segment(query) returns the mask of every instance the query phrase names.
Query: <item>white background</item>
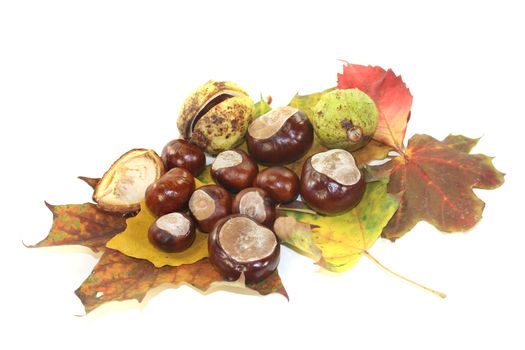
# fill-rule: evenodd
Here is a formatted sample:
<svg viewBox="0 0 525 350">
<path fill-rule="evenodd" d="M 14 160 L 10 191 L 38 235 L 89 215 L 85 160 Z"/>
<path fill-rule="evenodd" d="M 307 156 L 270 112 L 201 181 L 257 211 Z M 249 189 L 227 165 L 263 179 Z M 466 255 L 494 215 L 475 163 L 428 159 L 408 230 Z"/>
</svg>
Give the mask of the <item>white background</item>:
<svg viewBox="0 0 525 350">
<path fill-rule="evenodd" d="M 523 198 L 523 104 L 524 94 L 523 11 L 518 7 L 519 1 L 431 2 L 319 1 L 295 4 L 283 1 L 246 2 L 106 1 L 17 1 L 0 2 L 0 139 L 2 152 L 0 206 L 0 292 L 1 348 L 56 349 L 134 348 L 215 349 L 337 348 L 369 349 L 523 349 L 525 317 Z M 106 304 L 85 317 L 76 317 L 84 308 L 73 293 L 95 266 L 97 258 L 81 247 L 25 250 L 21 241 L 31 244 L 45 238 L 52 220 L 43 200 L 56 204 L 88 202 L 91 190 L 75 176 L 100 176 L 119 155 L 134 147 L 149 147 L 160 151 L 165 143 L 177 136 L 176 119 L 181 102 L 192 89 L 209 79 L 236 81 L 254 97 L 272 94 L 275 106 L 287 103 L 296 92 L 304 94 L 334 86 L 342 65 L 337 59 L 389 67 L 403 76 L 415 98 L 407 136 L 424 132 L 442 140 L 449 132 L 483 138 L 474 151 L 497 157 L 494 165 L 507 174 L 505 186 L 495 191 L 475 191 L 487 204 L 482 221 L 468 234 L 443 235 L 424 222 L 394 244 L 381 239 L 370 252 L 395 271 L 449 294 L 445 301 L 390 276 L 365 259 L 352 270 L 342 275 L 321 274 L 309 260 L 284 249 L 279 269 L 291 302 L 278 295 L 259 297 L 218 292 L 205 296 L 188 287 L 155 289 L 141 306 L 136 301 Z"/>
</svg>

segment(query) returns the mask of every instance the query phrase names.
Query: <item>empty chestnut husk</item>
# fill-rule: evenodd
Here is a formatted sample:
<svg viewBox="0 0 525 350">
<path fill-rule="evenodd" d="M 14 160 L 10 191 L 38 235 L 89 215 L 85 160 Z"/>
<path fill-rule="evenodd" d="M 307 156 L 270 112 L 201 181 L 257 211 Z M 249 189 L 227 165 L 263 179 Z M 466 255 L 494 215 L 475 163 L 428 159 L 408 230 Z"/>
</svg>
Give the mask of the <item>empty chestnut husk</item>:
<svg viewBox="0 0 525 350">
<path fill-rule="evenodd" d="M 146 190 L 145 200 L 148 208 L 158 217 L 162 216 L 166 214 L 186 209 L 189 199 L 195 188 L 195 181 L 193 176 L 187 169 L 181 168 L 173 168 L 149 186 Z"/>
<path fill-rule="evenodd" d="M 166 144 L 161 155 L 166 171 L 176 167 L 184 168 L 190 171 L 191 174 L 195 177 L 199 175 L 204 170 L 206 161 L 204 152 L 197 146 L 181 139 L 175 139 Z"/>
<path fill-rule="evenodd" d="M 318 153 L 308 158 L 303 165 L 300 184 L 300 193 L 304 201 L 313 209 L 318 213 L 332 215 L 344 212 L 351 209 L 357 205 L 363 197 L 366 187 L 366 183 L 363 175 L 357 166 L 354 157 L 347 151 L 339 149 L 333 149 L 324 152 Z"/>
<path fill-rule="evenodd" d="M 231 215 L 220 220 L 208 237 L 208 248 L 210 261 L 227 280 L 237 280 L 243 273 L 246 282 L 250 283 L 262 281 L 272 273 L 277 268 L 280 254 L 280 246 L 274 233 L 269 229 L 261 225 L 251 218 L 243 215 Z"/>
<path fill-rule="evenodd" d="M 180 213 L 175 212 L 161 216 L 154 222 L 150 226 L 148 232 L 148 239 L 153 245 L 162 250 L 168 252 L 180 252 L 189 248 L 196 238 L 195 227 L 190 218 Z"/>
<path fill-rule="evenodd" d="M 210 174 L 215 182 L 231 192 L 236 193 L 247 187 L 251 186 L 254 179 L 258 172 L 258 166 L 244 151 L 236 149 L 220 152 L 210 168 Z"/>
<path fill-rule="evenodd" d="M 272 110 L 253 121 L 249 126 L 246 135 L 246 139 L 249 153 L 256 161 L 268 165 L 280 165 L 290 163 L 301 158 L 309 150 L 313 143 L 314 135 L 313 127 L 305 113 L 298 109 L 288 106 L 284 106 Z"/>
<path fill-rule="evenodd" d="M 287 203 L 296 199 L 299 193 L 300 181 L 298 176 L 291 170 L 285 167 L 276 166 L 268 168 L 258 173 L 253 183 L 253 186 L 266 190 L 273 200 L 278 203 Z"/>
<path fill-rule="evenodd" d="M 232 203 L 232 214 L 242 214 L 252 218 L 261 224 L 268 227 L 272 227 L 274 221 L 276 216 L 275 203 L 268 193 L 263 189 L 254 187 L 250 187 L 243 190 L 237 194 L 235 196 Z"/>
<path fill-rule="evenodd" d="M 230 214 L 231 213 L 232 199 L 230 193 L 220 186 L 214 185 L 207 185 L 201 187 L 194 191 L 189 201 L 189 208 L 197 226 L 202 232 L 208 233 L 212 231 L 217 221 Z"/>
</svg>

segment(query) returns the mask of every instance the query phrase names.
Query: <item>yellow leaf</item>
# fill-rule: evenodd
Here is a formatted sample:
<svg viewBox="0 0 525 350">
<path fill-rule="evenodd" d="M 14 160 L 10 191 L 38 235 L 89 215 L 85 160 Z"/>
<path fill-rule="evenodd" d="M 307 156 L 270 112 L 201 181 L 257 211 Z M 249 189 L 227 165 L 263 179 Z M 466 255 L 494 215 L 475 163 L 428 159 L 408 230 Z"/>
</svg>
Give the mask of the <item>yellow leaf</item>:
<svg viewBox="0 0 525 350">
<path fill-rule="evenodd" d="M 117 250 L 126 255 L 131 257 L 148 260 L 157 267 L 167 266 L 178 266 L 186 264 L 191 264 L 208 256 L 208 252 L 207 245 L 208 235 L 198 231 L 196 233 L 196 239 L 190 248 L 182 252 L 176 253 L 168 253 L 158 249 L 149 242 L 148 237 L 148 231 L 149 227 L 156 219 L 143 202 L 141 205 L 141 209 L 138 215 L 127 220 L 127 227 L 125 231 L 117 235 L 107 242 L 106 247 Z"/>
</svg>

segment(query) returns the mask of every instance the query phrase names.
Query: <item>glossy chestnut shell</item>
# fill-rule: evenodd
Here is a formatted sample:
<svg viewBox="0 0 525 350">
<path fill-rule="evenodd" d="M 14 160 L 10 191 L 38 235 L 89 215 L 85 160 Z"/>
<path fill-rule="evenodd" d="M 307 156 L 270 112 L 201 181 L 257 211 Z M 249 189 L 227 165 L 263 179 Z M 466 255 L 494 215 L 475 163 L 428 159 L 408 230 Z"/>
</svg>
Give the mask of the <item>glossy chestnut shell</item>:
<svg viewBox="0 0 525 350">
<path fill-rule="evenodd" d="M 148 239 L 153 245 L 162 250 L 168 252 L 180 252 L 189 248 L 196 238 L 195 227 L 191 219 L 186 215 L 179 213 L 170 213 L 160 217 L 149 227 L 148 234 Z"/>
<path fill-rule="evenodd" d="M 199 229 L 203 232 L 208 233 L 212 231 L 217 221 L 230 214 L 231 213 L 232 199 L 230 193 L 220 186 L 214 185 L 207 185 L 199 188 L 194 191 L 189 201 L 189 208 L 193 218 Z"/>
<path fill-rule="evenodd" d="M 246 139 L 249 153 L 257 162 L 268 165 L 280 165 L 290 163 L 301 158 L 309 150 L 312 145 L 314 137 L 314 131 L 313 126 L 304 112 L 292 107 L 286 106 L 274 109 L 262 116 L 254 120 L 250 125 L 246 134 Z"/>
<path fill-rule="evenodd" d="M 162 216 L 166 214 L 186 209 L 189 199 L 195 188 L 195 182 L 194 178 L 190 172 L 183 168 L 173 168 L 149 186 L 146 190 L 146 194 L 145 199 L 147 207 L 158 217 Z"/>
<path fill-rule="evenodd" d="M 243 151 L 241 150 L 235 149 L 222 152 L 216 158 L 210 169 L 211 176 L 215 182 L 231 192 L 236 193 L 247 187 L 251 186 L 254 179 L 258 172 L 258 167 L 254 160 Z"/>
<path fill-rule="evenodd" d="M 244 215 L 231 215 L 220 220 L 208 237 L 208 248 L 210 261 L 227 280 L 237 280 L 243 272 L 246 282 L 250 283 L 262 281 L 272 273 L 278 267 L 280 252 L 280 246 L 274 233 L 269 229 L 259 224 L 254 220 Z"/>
<path fill-rule="evenodd" d="M 313 209 L 318 213 L 330 215 L 338 214 L 351 209 L 357 205 L 363 197 L 366 187 L 366 183 L 363 175 L 357 166 L 353 157 L 349 152 L 342 150 L 334 149 L 314 155 L 306 159 L 303 165 L 300 186 L 300 193 L 304 201 Z M 318 156 L 323 156 L 327 160 L 336 157 L 335 162 L 331 165 L 327 163 L 324 167 L 329 172 L 318 171 L 312 163 L 312 159 L 316 160 Z M 341 169 L 345 166 L 351 174 L 345 174 Z M 332 171 L 332 175 L 326 175 Z M 334 179 L 334 177 L 339 177 L 339 179 Z"/>
<path fill-rule="evenodd" d="M 177 139 L 171 141 L 165 145 L 161 155 L 166 171 L 176 167 L 184 168 L 190 171 L 191 174 L 195 177 L 199 175 L 204 170 L 206 161 L 204 152 L 197 146 L 181 139 Z"/>
<path fill-rule="evenodd" d="M 287 203 L 296 199 L 299 193 L 300 181 L 298 176 L 291 170 L 285 167 L 276 166 L 268 168 L 258 173 L 253 183 L 253 186 L 266 190 L 273 200 L 278 203 Z"/>
<path fill-rule="evenodd" d="M 259 223 L 263 225 L 271 228 L 276 217 L 275 203 L 268 193 L 264 189 L 253 187 L 249 187 L 236 194 L 232 203 L 232 214 L 241 214 L 249 216 Z"/>
</svg>

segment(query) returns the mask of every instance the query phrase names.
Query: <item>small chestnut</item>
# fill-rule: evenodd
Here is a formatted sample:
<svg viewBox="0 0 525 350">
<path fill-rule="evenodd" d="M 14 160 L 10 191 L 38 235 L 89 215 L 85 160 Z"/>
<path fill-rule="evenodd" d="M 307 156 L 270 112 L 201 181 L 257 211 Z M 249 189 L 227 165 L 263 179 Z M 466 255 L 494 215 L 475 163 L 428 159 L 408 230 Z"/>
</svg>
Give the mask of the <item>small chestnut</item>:
<svg viewBox="0 0 525 350">
<path fill-rule="evenodd" d="M 190 171 L 191 174 L 195 177 L 199 175 L 204 170 L 206 161 L 204 152 L 197 146 L 181 139 L 175 139 L 166 144 L 162 152 L 161 157 L 165 166 L 166 171 L 176 167 L 184 168 Z"/>
<path fill-rule="evenodd" d="M 304 201 L 313 209 L 318 213 L 331 215 L 340 213 L 349 210 L 357 205 L 363 197 L 366 187 L 366 183 L 363 175 L 357 166 L 354 157 L 347 151 L 340 149 L 334 149 L 319 153 L 310 157 L 304 162 L 302 170 L 300 186 L 300 193 Z"/>
<path fill-rule="evenodd" d="M 309 150 L 313 143 L 314 135 L 313 126 L 305 113 L 298 109 L 288 106 L 274 109 L 256 119 L 249 125 L 246 138 L 249 154 L 258 162 L 269 165 L 280 165 L 290 163 L 301 158 Z"/>
<path fill-rule="evenodd" d="M 190 218 L 180 213 L 175 212 L 161 216 L 154 222 L 150 226 L 148 232 L 148 239 L 153 245 L 162 250 L 168 252 L 180 252 L 185 250 L 190 247 L 196 238 L 195 227 Z"/>
<path fill-rule="evenodd" d="M 244 151 L 236 149 L 224 151 L 218 154 L 210 169 L 210 173 L 214 181 L 231 192 L 236 193 L 250 186 L 258 172 L 258 166 Z"/>
<path fill-rule="evenodd" d="M 250 217 L 261 224 L 271 228 L 276 217 L 276 212 L 273 199 L 269 196 L 268 192 L 263 189 L 254 187 L 250 187 L 243 190 L 234 197 L 232 205 L 232 214 L 242 214 Z"/>
<path fill-rule="evenodd" d="M 258 173 L 253 183 L 253 186 L 266 190 L 272 199 L 278 203 L 287 203 L 296 199 L 299 193 L 300 182 L 298 176 L 291 170 L 285 167 L 276 166 L 268 168 Z"/>
<path fill-rule="evenodd" d="M 147 207 L 158 217 L 162 216 L 169 213 L 186 209 L 189 199 L 195 188 L 195 182 L 194 178 L 189 171 L 183 168 L 173 168 L 162 176 L 148 187 L 146 191 L 145 199 Z"/>
<path fill-rule="evenodd" d="M 207 185 L 201 187 L 194 191 L 189 201 L 189 209 L 199 229 L 203 232 L 207 233 L 211 232 L 217 221 L 231 213 L 232 199 L 230 193 L 220 186 L 214 185 Z"/>
<path fill-rule="evenodd" d="M 270 275 L 278 266 L 280 253 L 280 246 L 276 236 L 271 230 L 266 227 L 262 226 L 253 219 L 243 215 L 231 215 L 220 220 L 208 237 L 208 248 L 210 261 L 227 280 L 237 280 L 243 273 L 246 282 L 251 283 L 261 281 Z"/>
</svg>

